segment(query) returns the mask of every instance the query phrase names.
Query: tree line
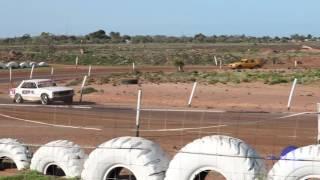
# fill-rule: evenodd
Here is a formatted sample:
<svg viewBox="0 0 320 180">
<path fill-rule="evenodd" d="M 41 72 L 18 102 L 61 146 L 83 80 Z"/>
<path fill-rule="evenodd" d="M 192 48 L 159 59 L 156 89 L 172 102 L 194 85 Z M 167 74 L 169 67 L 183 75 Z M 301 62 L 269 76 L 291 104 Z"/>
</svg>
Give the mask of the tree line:
<svg viewBox="0 0 320 180">
<path fill-rule="evenodd" d="M 281 37 L 275 36 L 274 37 L 268 36 L 256 37 L 252 36 L 240 35 L 213 35 L 207 36 L 201 33 L 199 33 L 193 36 L 180 36 L 150 35 L 138 35 L 132 36 L 126 35 L 122 35 L 118 32 L 114 32 L 106 33 L 107 32 L 101 29 L 83 36 L 65 35 L 57 35 L 46 32 L 42 32 L 41 34 L 36 36 L 32 36 L 29 34 L 25 34 L 19 37 L 4 38 L 0 39 L 0 44 L 61 44 L 70 43 L 74 44 L 111 43 L 273 43 L 280 42 L 284 43 L 289 42 L 319 41 L 320 41 L 320 37 L 315 37 L 311 35 L 306 35 L 294 34 L 290 36 L 286 37 L 285 36 Z"/>
</svg>

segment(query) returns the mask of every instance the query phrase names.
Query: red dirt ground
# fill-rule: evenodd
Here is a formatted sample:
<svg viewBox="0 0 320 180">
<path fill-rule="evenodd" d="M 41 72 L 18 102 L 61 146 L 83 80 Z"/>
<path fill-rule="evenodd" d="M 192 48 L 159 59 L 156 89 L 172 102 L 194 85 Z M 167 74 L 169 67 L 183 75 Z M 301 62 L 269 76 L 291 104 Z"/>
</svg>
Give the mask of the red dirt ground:
<svg viewBox="0 0 320 180">
<path fill-rule="evenodd" d="M 83 96 L 84 101 L 104 105 L 102 109 L 94 108 L 89 110 L 49 108 L 19 107 L 1 106 L 0 113 L 16 117 L 54 124 L 95 127 L 103 129 L 100 131 L 89 131 L 77 129 L 58 128 L 19 121 L 1 116 L 0 121 L 0 137 L 7 137 L 16 138 L 25 143 L 41 145 L 53 140 L 62 139 L 67 139 L 75 142 L 83 147 L 94 147 L 103 142 L 119 136 L 134 136 L 135 122 L 135 111 L 126 107 L 135 107 L 138 89 L 143 89 L 142 108 L 155 107 L 172 107 L 185 110 L 192 84 L 165 84 L 121 85 L 117 86 L 110 85 L 94 86 L 99 92 Z M 141 131 L 141 136 L 159 143 L 172 157 L 180 148 L 195 139 L 208 135 L 227 135 L 242 139 L 253 147 L 264 157 L 272 154 L 279 155 L 280 151 L 288 145 L 302 146 L 316 143 L 316 115 L 299 116 L 285 119 L 276 119 L 287 114 L 281 113 L 214 113 L 204 112 L 200 113 L 163 111 L 165 112 L 141 112 L 141 129 L 146 131 Z M 287 112 L 286 105 L 291 85 L 268 85 L 260 83 L 243 83 L 237 84 L 198 85 L 192 105 L 193 108 L 213 110 L 219 109 L 233 111 L 280 112 Z M 304 86 L 298 85 L 293 99 L 291 112 L 314 111 L 319 98 L 318 84 Z M 10 102 L 7 96 L 8 83 L 0 83 L 0 97 L 4 103 Z M 176 128 L 196 128 L 192 130 L 162 131 L 155 131 L 161 129 L 173 129 Z M 202 129 L 203 127 L 214 126 L 223 124 L 225 127 L 208 128 Z M 275 161 L 268 160 L 267 164 L 269 170 Z M 86 148 L 86 152 L 90 152 L 94 148 Z M 39 146 L 35 146 L 31 149 L 36 150 Z M 7 75 L 0 73 L 1 78 Z M 115 106 L 123 108 L 111 108 Z"/>
</svg>

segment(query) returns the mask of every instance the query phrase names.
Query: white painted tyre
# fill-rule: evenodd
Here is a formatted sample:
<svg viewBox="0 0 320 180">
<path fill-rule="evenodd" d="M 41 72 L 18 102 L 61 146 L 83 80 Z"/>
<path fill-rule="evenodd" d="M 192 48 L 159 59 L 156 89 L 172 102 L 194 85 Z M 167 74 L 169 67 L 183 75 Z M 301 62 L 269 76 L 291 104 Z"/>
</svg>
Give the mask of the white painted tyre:
<svg viewBox="0 0 320 180">
<path fill-rule="evenodd" d="M 18 170 L 28 169 L 30 165 L 30 162 L 31 154 L 27 147 L 23 145 L 15 139 L 7 138 L 2 138 L 4 139 L 0 139 L 0 156 L 1 158 L 6 157 L 12 160 L 15 164 Z"/>
<path fill-rule="evenodd" d="M 19 64 L 20 68 L 29 68 L 29 63 L 27 62 L 22 62 Z"/>
<path fill-rule="evenodd" d="M 14 61 L 11 61 L 7 63 L 6 66 L 8 68 L 10 68 L 14 69 L 15 68 L 19 68 L 19 64 L 18 63 Z"/>
<path fill-rule="evenodd" d="M 72 142 L 65 140 L 56 140 L 58 141 L 53 141 L 46 144 L 41 147 L 34 153 L 31 163 L 30 169 L 37 171 L 44 174 L 48 174 L 51 167 L 56 166 L 60 167 L 63 171 L 66 177 L 80 177 L 83 167 L 84 162 L 87 158 L 87 156 L 83 150 L 77 145 Z"/>
<path fill-rule="evenodd" d="M 264 179 L 266 175 L 266 172 L 264 163 L 255 150 L 241 140 L 232 137 L 215 135 L 213 136 L 207 136 L 193 141 L 182 148 L 174 157 L 171 161 L 167 170 L 165 180 L 186 180 L 203 179 L 198 176 L 201 172 L 210 171 L 214 171 L 219 173 L 224 176 L 228 180 L 245 180 Z"/>
<path fill-rule="evenodd" d="M 48 63 L 45 62 L 42 62 L 38 63 L 38 66 L 41 67 L 48 67 L 49 66 Z"/>
<path fill-rule="evenodd" d="M 276 163 L 275 163 L 273 167 L 269 172 L 268 176 L 270 180 L 292 180 L 303 179 L 303 180 L 311 178 L 320 178 L 320 145 L 310 145 L 308 146 L 302 147 L 294 150 L 285 155 L 285 156 Z"/>
<path fill-rule="evenodd" d="M 29 66 L 32 67 L 32 66 L 37 67 L 38 64 L 37 63 L 32 61 L 33 62 L 29 62 Z"/>
<path fill-rule="evenodd" d="M 0 69 L 6 69 L 6 65 L 2 62 L 0 62 Z"/>
<path fill-rule="evenodd" d="M 85 163 L 83 172 L 82 173 L 82 179 L 87 180 L 105 180 L 110 177 L 113 171 L 117 168 L 125 168 L 131 171 L 137 180 L 163 180 L 165 172 L 168 166 L 169 162 L 168 156 L 166 154 L 159 145 L 149 140 L 139 137 L 119 137 L 106 142 L 102 144 L 90 154 L 88 159 Z"/>
</svg>

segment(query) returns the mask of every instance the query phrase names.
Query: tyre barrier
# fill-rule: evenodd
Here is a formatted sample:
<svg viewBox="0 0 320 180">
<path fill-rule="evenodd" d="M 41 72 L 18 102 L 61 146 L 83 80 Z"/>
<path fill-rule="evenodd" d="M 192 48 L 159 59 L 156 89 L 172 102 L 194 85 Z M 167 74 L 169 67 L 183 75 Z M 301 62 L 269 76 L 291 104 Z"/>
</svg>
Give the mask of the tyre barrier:
<svg viewBox="0 0 320 180">
<path fill-rule="evenodd" d="M 40 67 L 48 67 L 49 66 L 48 63 L 44 62 L 39 62 L 37 66 Z"/>
<path fill-rule="evenodd" d="M 273 180 L 288 180 L 305 179 L 320 178 L 320 145 L 310 145 L 304 147 L 298 148 L 288 153 L 284 156 L 277 162 L 273 166 L 268 175 L 268 179 Z"/>
<path fill-rule="evenodd" d="M 13 68 L 11 69 L 19 68 L 19 64 L 18 63 L 14 61 L 11 61 L 6 64 L 6 68 Z"/>
<path fill-rule="evenodd" d="M 23 69 L 24 68 L 29 68 L 29 63 L 28 63 L 24 61 L 25 62 L 21 62 L 19 65 L 19 67 Z"/>
<path fill-rule="evenodd" d="M 8 158 L 14 162 L 18 170 L 28 169 L 35 170 L 47 175 L 54 175 L 70 177 L 80 177 L 84 180 L 99 179 L 103 180 L 108 179 L 112 179 L 118 176 L 122 169 L 127 169 L 134 175 L 136 180 L 185 180 L 204 179 L 209 171 L 215 171 L 221 174 L 228 180 L 253 180 L 257 179 L 280 180 L 288 180 L 320 178 L 320 145 L 311 145 L 295 149 L 282 156 L 280 160 L 276 162 L 266 177 L 266 169 L 262 158 L 260 158 L 257 152 L 242 140 L 227 136 L 218 135 L 214 135 L 197 139 L 183 147 L 173 158 L 170 163 L 167 155 L 158 144 L 146 139 L 139 137 L 118 137 L 99 145 L 88 157 L 80 147 L 72 142 L 65 140 L 59 140 L 50 142 L 40 147 L 33 156 L 30 152 L 27 147 L 15 139 L 7 138 L 0 139 L 0 158 Z M 56 174 L 52 174 L 54 170 Z"/>
<path fill-rule="evenodd" d="M 0 62 L 0 69 L 10 69 L 8 68 L 16 69 L 20 68 L 22 69 L 26 68 L 30 68 L 34 65 L 36 67 L 48 67 L 49 65 L 48 63 L 44 62 L 43 61 L 38 63 L 36 62 L 29 62 L 23 61 L 19 63 L 14 61 L 11 61 L 7 63 Z"/>
<path fill-rule="evenodd" d="M 84 162 L 87 158 L 87 156 L 83 150 L 77 145 L 70 141 L 64 140 L 56 140 L 58 141 L 53 141 L 46 144 L 41 147 L 35 152 L 31 161 L 30 169 L 37 171 L 46 175 L 54 175 L 70 177 L 80 177 L 83 167 Z"/>
<path fill-rule="evenodd" d="M 0 62 L 0 69 L 6 69 L 6 65 L 4 63 Z"/>
<path fill-rule="evenodd" d="M 178 179 L 185 180 L 204 179 L 204 177 L 208 171 L 215 171 L 221 174 L 228 180 L 240 180 L 263 179 L 266 174 L 265 164 L 255 150 L 241 140 L 232 137 L 215 135 L 197 139 L 183 147 L 172 159 L 167 170 L 165 180 L 173 180 Z"/>
<path fill-rule="evenodd" d="M 37 67 L 38 64 L 35 62 L 31 61 L 30 63 L 29 61 L 29 67 L 33 67 L 31 66 Z"/>
<path fill-rule="evenodd" d="M 121 170 L 121 168 L 125 168 L 130 171 L 131 171 L 137 180 L 163 180 L 165 173 L 169 163 L 169 158 L 159 145 L 149 140 L 139 137 L 119 137 L 106 142 L 98 146 L 98 148 L 91 152 L 87 161 L 85 162 L 84 169 L 82 173 L 82 179 L 86 180 L 90 180 L 94 179 L 98 180 L 113 179 Z"/>
<path fill-rule="evenodd" d="M 8 158 L 14 162 L 18 170 L 21 170 L 28 169 L 30 165 L 31 154 L 28 148 L 17 141 L 19 140 L 8 138 L 2 138 L 4 139 L 0 139 L 0 157 L 1 159 L 6 158 Z"/>
</svg>

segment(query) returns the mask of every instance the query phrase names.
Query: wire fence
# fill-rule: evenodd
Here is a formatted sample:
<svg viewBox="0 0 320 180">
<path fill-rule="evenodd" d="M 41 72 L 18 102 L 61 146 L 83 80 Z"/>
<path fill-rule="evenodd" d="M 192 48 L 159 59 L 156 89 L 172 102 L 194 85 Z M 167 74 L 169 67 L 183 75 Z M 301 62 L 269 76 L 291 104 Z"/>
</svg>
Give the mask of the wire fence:
<svg viewBox="0 0 320 180">
<path fill-rule="evenodd" d="M 142 108 L 140 116 L 140 136 L 150 140 L 159 144 L 169 156 L 169 159 L 174 159 L 177 154 L 188 154 L 193 157 L 196 162 L 203 160 L 203 158 L 220 157 L 227 159 L 258 159 L 265 163 L 267 171 L 271 170 L 277 161 L 292 161 L 296 164 L 299 162 L 311 162 L 315 165 L 314 168 L 318 168 L 319 159 L 315 158 L 304 158 L 283 157 L 282 151 L 289 146 L 301 147 L 317 143 L 317 113 L 308 113 L 295 115 L 284 113 L 235 112 L 213 111 L 208 110 L 160 109 Z M 5 106 L 0 108 L 0 136 L 3 138 L 13 138 L 17 139 L 30 148 L 30 152 L 36 152 L 40 147 L 49 146 L 44 144 L 54 140 L 63 139 L 72 141 L 77 144 L 88 154 L 97 149 L 106 149 L 120 151 L 130 149 L 133 154 L 136 151 L 144 151 L 149 150 L 144 148 L 124 147 L 116 147 L 114 148 L 99 146 L 102 143 L 118 137 L 129 136 L 135 136 L 136 132 L 135 121 L 136 112 L 134 108 L 115 108 L 92 106 L 92 108 L 82 109 L 49 106 L 45 107 L 41 106 L 33 107 Z M 194 151 L 186 151 L 181 149 L 195 140 L 204 137 L 213 135 L 223 135 L 232 137 L 243 140 L 247 144 L 259 153 L 259 156 L 249 154 L 245 156 L 241 155 L 224 153 L 216 149 L 212 149 L 212 153 L 198 149 Z M 125 169 L 117 167 L 106 179 L 135 179 Z M 193 177 L 196 179 L 210 178 L 219 179 L 217 174 L 210 174 L 207 169 Z M 230 172 L 223 172 L 224 174 L 239 174 L 239 176 L 250 177 L 242 172 L 234 172 L 237 168 L 230 167 Z M 135 164 L 132 158 L 129 167 L 142 166 L 140 163 Z M 178 171 L 190 171 L 190 169 L 178 169 Z M 63 148 L 74 148 L 74 146 L 65 146 L 64 144 Z M 58 171 L 57 167 L 50 171 Z M 317 173 L 317 171 L 309 173 Z"/>
</svg>

